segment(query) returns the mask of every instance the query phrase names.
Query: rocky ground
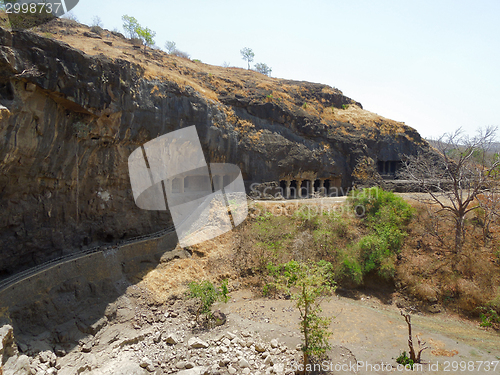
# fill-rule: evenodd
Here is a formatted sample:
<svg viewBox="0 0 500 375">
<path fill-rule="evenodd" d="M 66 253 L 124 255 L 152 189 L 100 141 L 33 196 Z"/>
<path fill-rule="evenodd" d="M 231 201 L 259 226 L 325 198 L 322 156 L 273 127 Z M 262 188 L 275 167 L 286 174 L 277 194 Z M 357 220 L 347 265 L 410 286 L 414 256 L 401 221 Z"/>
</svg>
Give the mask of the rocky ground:
<svg viewBox="0 0 500 375">
<path fill-rule="evenodd" d="M 302 355 L 298 347 L 301 341 L 298 325 L 298 311 L 289 300 L 256 297 L 249 289 L 237 289 L 230 292 L 231 298 L 228 303 L 216 306 L 227 318 L 223 325 L 207 329 L 194 321 L 193 302 L 176 295 L 160 306 L 150 298 L 145 290 L 132 284 L 125 294 L 109 305 L 103 317 L 88 327 L 82 326 L 69 327 L 65 335 L 72 336 L 74 330 L 85 333 L 76 345 L 66 351 L 49 343 L 45 333 L 28 342 L 25 337 L 15 338 L 11 327 L 5 325 L 0 331 L 0 352 L 4 361 L 3 374 L 29 375 L 118 374 L 178 374 L 182 375 L 195 374 L 292 374 Z M 395 359 L 402 350 L 406 350 L 407 330 L 397 306 L 402 303 L 397 296 L 390 300 L 384 300 L 370 293 L 347 297 L 333 296 L 323 306 L 325 315 L 335 317 L 332 324 L 332 349 L 329 353 L 329 373 L 386 374 L 397 372 Z M 460 320 L 453 316 L 441 313 L 434 315 L 414 314 L 414 332 L 427 342 L 429 348 L 424 353 L 424 368 L 418 373 L 454 373 L 445 369 L 446 363 L 467 363 L 483 361 L 499 361 L 500 355 L 498 333 L 478 328 L 476 324 Z M 477 367 L 472 373 L 496 373 L 492 371 L 478 371 Z M 432 372 L 428 365 L 438 366 Z M 363 366 L 354 365 L 362 362 Z"/>
<path fill-rule="evenodd" d="M 159 306 L 147 299 L 147 292 L 135 286 L 130 286 L 125 294 L 107 308 L 104 317 L 88 327 L 72 327 L 66 334 L 71 336 L 74 329 L 91 333 L 79 340 L 78 345 L 68 352 L 52 348 L 49 343 L 44 349 L 38 341 L 44 341 L 44 336 L 29 342 L 16 344 L 11 327 L 7 325 L 2 328 L 2 351 L 7 359 L 3 369 L 5 375 L 10 374 L 103 374 L 207 374 L 283 374 L 291 372 L 285 370 L 285 363 L 289 366 L 300 359 L 300 353 L 295 346 L 287 346 L 283 340 L 273 339 L 265 339 L 258 330 L 245 329 L 246 325 L 231 314 L 223 325 L 209 329 L 194 321 L 193 303 L 177 297 L 171 298 L 166 304 Z"/>
</svg>

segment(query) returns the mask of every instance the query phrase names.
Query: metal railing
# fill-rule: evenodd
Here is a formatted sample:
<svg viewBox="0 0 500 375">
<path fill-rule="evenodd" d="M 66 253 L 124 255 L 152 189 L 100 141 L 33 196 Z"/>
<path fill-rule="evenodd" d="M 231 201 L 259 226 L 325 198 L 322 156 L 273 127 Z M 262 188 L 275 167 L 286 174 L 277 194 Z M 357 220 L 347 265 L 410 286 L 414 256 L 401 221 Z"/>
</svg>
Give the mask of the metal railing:
<svg viewBox="0 0 500 375">
<path fill-rule="evenodd" d="M 175 227 L 173 226 L 154 233 L 143 235 L 120 241 L 114 245 L 102 245 L 77 251 L 48 261 L 17 273 L 2 280 L 0 280 L 0 292 L 6 289 L 10 286 L 34 275 L 66 261 L 79 259 L 90 254 L 100 252 L 104 252 L 107 250 L 115 248 L 119 248 L 125 245 L 138 242 L 144 240 L 162 237 L 162 236 L 175 231 Z"/>
</svg>

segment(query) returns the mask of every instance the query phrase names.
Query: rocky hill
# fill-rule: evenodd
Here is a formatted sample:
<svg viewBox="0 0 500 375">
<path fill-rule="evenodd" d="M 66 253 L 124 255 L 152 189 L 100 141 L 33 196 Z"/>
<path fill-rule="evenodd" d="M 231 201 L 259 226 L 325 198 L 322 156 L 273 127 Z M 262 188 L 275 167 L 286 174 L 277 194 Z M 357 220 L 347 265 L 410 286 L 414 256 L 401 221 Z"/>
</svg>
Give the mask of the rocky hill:
<svg viewBox="0 0 500 375">
<path fill-rule="evenodd" d="M 362 109 L 361 104 L 343 95 L 340 90 L 325 85 L 273 78 L 248 70 L 213 66 L 169 55 L 160 51 L 135 45 L 118 33 L 88 28 L 73 21 L 58 19 L 33 31 L 16 31 L 0 30 L 0 224 L 0 277 L 83 247 L 99 243 L 108 243 L 159 230 L 171 225 L 170 213 L 139 210 L 134 204 L 127 168 L 127 158 L 133 150 L 155 137 L 186 126 L 196 125 L 207 161 L 235 163 L 240 167 L 247 187 L 253 183 L 276 182 L 285 179 L 335 179 L 341 187 L 351 187 L 351 175 L 358 161 L 366 155 L 380 164 L 399 161 L 402 154 L 413 154 L 429 146 L 414 129 Z"/>
</svg>

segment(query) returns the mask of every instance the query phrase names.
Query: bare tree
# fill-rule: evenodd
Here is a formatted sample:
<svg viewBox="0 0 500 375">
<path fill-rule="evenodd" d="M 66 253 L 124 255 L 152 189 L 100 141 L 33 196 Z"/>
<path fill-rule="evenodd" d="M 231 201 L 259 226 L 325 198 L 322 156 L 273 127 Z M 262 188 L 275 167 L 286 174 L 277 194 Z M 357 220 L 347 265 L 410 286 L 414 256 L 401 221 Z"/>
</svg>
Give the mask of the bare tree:
<svg viewBox="0 0 500 375">
<path fill-rule="evenodd" d="M 478 203 L 481 210 L 479 215 L 482 220 L 481 224 L 483 237 L 483 242 L 487 243 L 491 237 L 490 232 L 490 228 L 491 224 L 497 220 L 500 216 L 500 192 L 496 187 L 491 187 L 485 190 L 478 198 Z"/>
<path fill-rule="evenodd" d="M 414 363 L 421 363 L 421 355 L 424 350 L 427 349 L 426 342 L 421 341 L 420 337 L 416 335 L 418 348 L 418 354 L 414 347 L 412 333 L 411 317 L 410 313 L 406 313 L 401 310 L 400 313 L 404 317 L 406 322 L 408 326 L 408 342 L 410 358 Z"/>
<path fill-rule="evenodd" d="M 403 167 L 399 177 L 414 181 L 423 192 L 427 193 L 421 200 L 425 203 L 439 206 L 439 212 L 448 212 L 451 216 L 455 226 L 454 241 L 454 250 L 455 254 L 460 254 L 465 238 L 465 218 L 468 213 L 478 208 L 477 201 L 478 196 L 494 188 L 500 167 L 500 160 L 497 154 L 491 152 L 492 145 L 496 137 L 497 127 L 488 127 L 478 131 L 476 136 L 470 137 L 464 134 L 461 129 L 444 135 L 433 143 L 435 149 L 413 156 L 406 156 L 403 162 Z"/>
</svg>

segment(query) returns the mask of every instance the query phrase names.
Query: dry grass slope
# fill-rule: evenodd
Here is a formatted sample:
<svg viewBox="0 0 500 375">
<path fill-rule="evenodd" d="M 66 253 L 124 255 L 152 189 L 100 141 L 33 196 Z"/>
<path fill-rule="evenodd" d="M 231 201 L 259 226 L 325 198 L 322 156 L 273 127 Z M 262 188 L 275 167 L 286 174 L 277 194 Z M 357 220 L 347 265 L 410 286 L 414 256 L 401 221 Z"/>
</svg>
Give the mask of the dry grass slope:
<svg viewBox="0 0 500 375">
<path fill-rule="evenodd" d="M 324 127 L 348 135 L 353 129 L 367 139 L 372 139 L 385 134 L 400 135 L 410 139 L 416 132 L 411 128 L 400 122 L 393 121 L 363 109 L 353 100 L 346 98 L 350 102 L 345 109 L 332 107 L 327 98 L 343 94 L 340 90 L 324 85 L 313 85 L 303 82 L 291 81 L 270 77 L 250 70 L 209 65 L 198 61 L 167 54 L 159 49 L 145 48 L 134 46 L 131 41 L 107 30 L 100 31 L 100 38 L 91 38 L 83 35 L 91 32 L 91 28 L 73 21 L 64 19 L 56 19 L 32 30 L 41 36 L 61 41 L 92 56 L 101 56 L 112 60 L 121 59 L 144 67 L 144 79 L 175 82 L 183 89 L 191 87 L 212 102 L 221 104 L 220 97 L 229 94 L 251 99 L 260 103 L 270 103 L 285 110 L 316 117 Z M 254 141 L 258 141 L 259 135 L 253 134 Z M 1 20 L 5 27 L 5 14 Z M 162 96 L 158 89 L 154 94 Z M 349 124 L 350 129 L 340 124 Z"/>
</svg>

